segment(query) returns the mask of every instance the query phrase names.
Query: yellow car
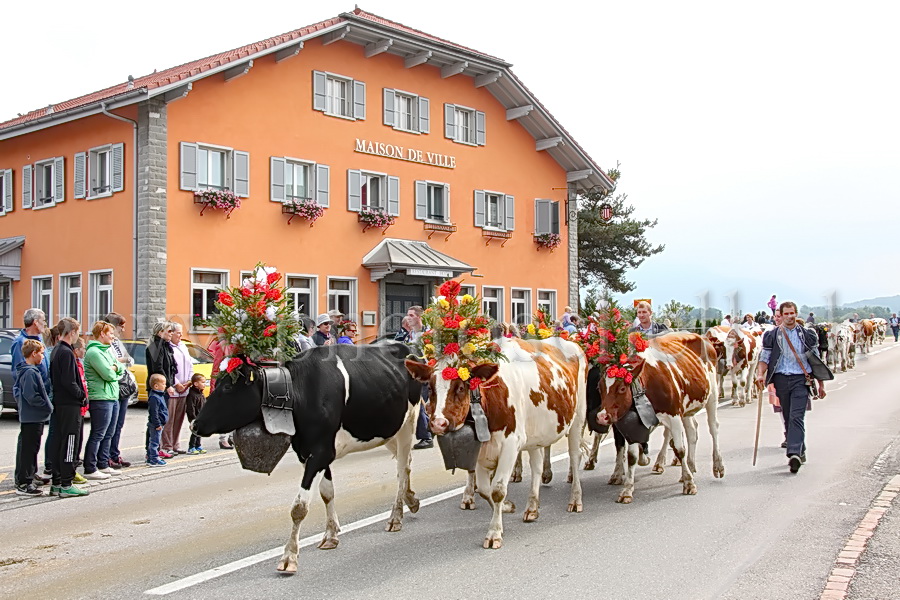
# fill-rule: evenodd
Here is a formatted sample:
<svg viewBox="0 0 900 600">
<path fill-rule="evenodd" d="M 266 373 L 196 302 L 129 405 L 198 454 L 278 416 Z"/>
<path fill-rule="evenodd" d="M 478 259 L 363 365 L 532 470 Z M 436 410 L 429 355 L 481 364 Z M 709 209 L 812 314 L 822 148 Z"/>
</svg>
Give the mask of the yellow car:
<svg viewBox="0 0 900 600">
<path fill-rule="evenodd" d="M 146 387 L 147 373 L 145 358 L 146 341 L 140 340 L 121 340 L 128 352 L 134 359 L 135 363 L 130 369 L 136 379 L 138 391 L 138 402 L 146 403 L 148 398 Z M 184 339 L 193 363 L 193 369 L 195 373 L 201 373 L 209 380 L 211 376 L 214 357 L 204 348 Z M 209 386 L 203 391 L 206 396 L 209 392 Z"/>
</svg>

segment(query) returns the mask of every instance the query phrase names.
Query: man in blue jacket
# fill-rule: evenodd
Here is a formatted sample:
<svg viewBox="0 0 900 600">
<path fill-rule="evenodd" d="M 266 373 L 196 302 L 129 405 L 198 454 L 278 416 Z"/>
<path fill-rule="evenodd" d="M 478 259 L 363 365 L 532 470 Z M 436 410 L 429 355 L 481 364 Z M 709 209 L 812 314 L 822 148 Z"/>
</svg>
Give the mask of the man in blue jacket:
<svg viewBox="0 0 900 600">
<path fill-rule="evenodd" d="M 806 460 L 805 433 L 805 413 L 811 389 L 807 387 L 807 374 L 812 378 L 812 370 L 805 353 L 810 350 L 818 357 L 818 338 L 815 331 L 800 326 L 797 322 L 797 305 L 791 301 L 780 304 L 781 326 L 764 333 L 756 380 L 761 387 L 773 384 L 783 412 L 787 435 L 787 454 L 791 473 L 796 473 Z M 818 398 L 825 398 L 824 381 L 812 379 L 818 390 Z"/>
<path fill-rule="evenodd" d="M 19 365 L 24 363 L 25 359 L 22 352 L 22 345 L 27 338 L 42 342 L 42 335 L 47 327 L 46 315 L 40 308 L 30 308 L 25 311 L 23 319 L 24 326 L 14 340 L 11 349 L 12 362 L 11 366 L 12 374 L 16 373 Z M 49 352 L 45 352 L 44 359 L 38 366 L 44 381 L 45 387 L 52 396 L 49 373 Z"/>
</svg>

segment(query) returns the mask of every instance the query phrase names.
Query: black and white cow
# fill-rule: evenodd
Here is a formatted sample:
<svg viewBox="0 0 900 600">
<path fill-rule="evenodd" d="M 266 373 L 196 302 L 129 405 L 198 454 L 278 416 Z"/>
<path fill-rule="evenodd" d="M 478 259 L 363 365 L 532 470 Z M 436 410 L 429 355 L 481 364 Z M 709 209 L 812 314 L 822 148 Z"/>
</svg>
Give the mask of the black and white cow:
<svg viewBox="0 0 900 600">
<path fill-rule="evenodd" d="M 386 531 L 401 530 L 404 502 L 413 513 L 419 509 L 419 501 L 410 487 L 410 460 L 419 406 L 421 385 L 411 378 L 404 364 L 409 351 L 404 344 L 390 343 L 383 345 L 342 345 L 318 347 L 305 351 L 285 365 L 292 378 L 293 419 L 296 430 L 290 444 L 305 467 L 299 491 L 291 509 L 293 527 L 282 556 L 277 563 L 277 570 L 294 574 L 297 569 L 300 525 L 308 512 L 311 491 L 315 482 L 326 507 L 327 522 L 325 534 L 318 548 L 329 549 L 337 546 L 340 527 L 333 502 L 334 489 L 330 464 L 349 453 L 386 446 L 397 460 L 398 490 Z M 261 375 L 257 368 L 244 364 L 235 383 L 228 376 L 221 378 L 192 425 L 192 430 L 202 437 L 235 430 L 261 420 L 263 387 Z"/>
</svg>

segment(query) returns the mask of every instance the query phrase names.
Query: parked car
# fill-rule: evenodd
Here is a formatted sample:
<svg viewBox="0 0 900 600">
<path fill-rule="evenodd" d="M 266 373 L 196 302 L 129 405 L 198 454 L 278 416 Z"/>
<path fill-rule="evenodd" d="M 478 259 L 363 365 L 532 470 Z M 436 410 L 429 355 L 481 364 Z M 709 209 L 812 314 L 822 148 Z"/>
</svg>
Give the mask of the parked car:
<svg viewBox="0 0 900 600">
<path fill-rule="evenodd" d="M 18 334 L 18 330 L 0 330 L 0 390 L 2 390 L 2 407 L 10 409 L 17 410 L 17 405 L 12 392 L 14 376 L 11 367 L 11 349 L 13 342 Z"/>
<path fill-rule="evenodd" d="M 145 357 L 146 341 L 140 340 L 122 340 L 128 352 L 134 359 L 135 363 L 130 369 L 136 378 L 138 391 L 137 402 L 146 403 L 148 398 L 146 387 L 147 371 Z M 203 374 L 207 379 L 211 378 L 214 357 L 206 349 L 189 341 L 184 340 L 192 360 L 194 372 Z M 209 387 L 203 392 L 208 395 Z"/>
</svg>

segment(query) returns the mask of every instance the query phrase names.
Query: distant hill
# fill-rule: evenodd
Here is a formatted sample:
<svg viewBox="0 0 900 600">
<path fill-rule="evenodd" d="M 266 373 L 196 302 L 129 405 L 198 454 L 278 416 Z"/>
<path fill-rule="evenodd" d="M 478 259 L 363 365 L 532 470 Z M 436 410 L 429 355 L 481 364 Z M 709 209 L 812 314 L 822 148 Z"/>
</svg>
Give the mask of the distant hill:
<svg viewBox="0 0 900 600">
<path fill-rule="evenodd" d="M 844 303 L 844 307 L 854 308 L 858 308 L 866 306 L 882 306 L 890 308 L 892 311 L 897 312 L 900 308 L 900 295 L 893 295 L 895 296 L 884 297 L 880 297 L 852 302 Z"/>
</svg>

